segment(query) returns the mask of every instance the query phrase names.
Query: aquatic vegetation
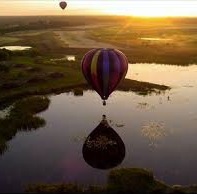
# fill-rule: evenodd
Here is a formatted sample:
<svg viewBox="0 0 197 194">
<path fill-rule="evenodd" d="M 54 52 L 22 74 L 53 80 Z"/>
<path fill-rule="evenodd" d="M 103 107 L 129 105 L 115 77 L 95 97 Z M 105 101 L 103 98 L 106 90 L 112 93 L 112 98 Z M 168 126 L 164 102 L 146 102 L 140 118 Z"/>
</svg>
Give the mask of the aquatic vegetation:
<svg viewBox="0 0 197 194">
<path fill-rule="evenodd" d="M 75 194 L 83 194 L 81 193 L 88 194 L 96 194 L 102 193 L 104 194 L 103 191 L 102 187 L 95 186 L 91 185 L 87 187 L 82 187 L 76 184 L 68 184 L 64 183 L 60 184 L 56 183 L 58 184 L 39 184 L 31 185 L 27 186 L 26 191 L 26 192 L 31 193 L 58 193 Z"/>
<path fill-rule="evenodd" d="M 154 177 L 152 172 L 146 169 L 138 168 L 121 168 L 119 169 L 115 169 L 110 171 L 108 175 L 108 179 L 107 184 L 103 186 L 89 185 L 84 185 L 80 186 L 75 183 L 71 184 L 65 183 L 43 184 L 45 183 L 35 184 L 31 184 L 26 186 L 25 191 L 28 193 L 55 193 L 78 194 L 134 194 L 173 194 L 177 193 L 186 194 L 197 194 L 197 185 L 186 186 L 176 185 L 171 186 L 164 183 L 158 180 Z"/>
<path fill-rule="evenodd" d="M 4 153 L 8 148 L 8 147 L 5 140 L 2 138 L 0 138 L 0 155 Z"/>
<path fill-rule="evenodd" d="M 73 89 L 74 96 L 83 96 L 83 88 L 80 88 L 78 87 Z"/>
<path fill-rule="evenodd" d="M 152 172 L 145 169 L 135 168 L 123 168 L 119 169 L 111 170 L 108 176 L 108 182 L 107 186 L 108 190 L 113 191 L 113 193 L 127 193 L 125 194 L 133 193 L 140 194 L 153 193 L 157 191 L 159 194 L 162 190 L 164 191 L 166 190 L 168 186 L 154 179 L 153 174 Z"/>
<path fill-rule="evenodd" d="M 146 82 L 134 80 L 128 79 L 124 79 L 118 88 L 118 90 L 123 91 L 131 91 L 135 92 L 139 95 L 147 95 L 152 93 L 159 94 L 163 91 L 169 90 L 172 89 L 168 86 L 162 85 Z"/>
<path fill-rule="evenodd" d="M 165 126 L 163 122 L 159 122 L 151 121 L 147 123 L 143 126 L 142 127 L 141 131 L 143 136 L 147 138 L 148 138 L 149 142 L 149 145 L 155 147 L 156 147 L 159 140 L 167 135 L 166 132 Z"/>
<path fill-rule="evenodd" d="M 138 109 L 145 110 L 150 110 L 155 108 L 156 107 L 152 106 L 149 104 L 145 102 L 139 102 L 137 106 Z"/>
<path fill-rule="evenodd" d="M 122 124 L 117 124 L 119 123 L 115 124 L 115 126 L 121 128 L 119 127 L 124 127 L 126 125 Z"/>
<path fill-rule="evenodd" d="M 21 130 L 25 131 L 34 130 L 45 125 L 45 120 L 34 114 L 36 114 L 47 109 L 49 107 L 50 101 L 47 97 L 41 96 L 34 96 L 36 97 L 31 97 L 21 100 L 17 101 L 10 109 L 10 112 L 5 117 L 0 119 L 0 151 L 2 154 L 7 147 L 5 142 L 13 138 L 17 132 L 17 131 Z"/>
<path fill-rule="evenodd" d="M 0 61 L 8 60 L 10 57 L 10 52 L 7 50 L 5 49 L 1 49 L 0 47 Z"/>
</svg>

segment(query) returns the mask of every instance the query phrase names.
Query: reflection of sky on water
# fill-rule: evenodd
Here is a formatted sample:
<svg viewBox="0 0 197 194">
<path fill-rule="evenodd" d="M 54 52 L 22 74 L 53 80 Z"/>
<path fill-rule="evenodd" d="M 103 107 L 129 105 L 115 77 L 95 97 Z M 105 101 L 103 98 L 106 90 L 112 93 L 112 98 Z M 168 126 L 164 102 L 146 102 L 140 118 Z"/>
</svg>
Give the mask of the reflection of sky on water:
<svg viewBox="0 0 197 194">
<path fill-rule="evenodd" d="M 128 72 L 126 77 L 130 79 L 135 79 L 141 81 L 146 81 L 161 84 L 168 85 L 173 87 L 177 87 L 181 86 L 190 87 L 194 85 L 194 84 L 197 85 L 197 81 L 196 77 L 197 73 L 197 65 L 184 66 L 164 65 L 154 64 L 150 64 L 146 63 L 142 64 L 138 63 L 140 64 L 130 64 L 129 66 Z"/>
<path fill-rule="evenodd" d="M 75 56 L 73 55 L 67 55 L 66 58 L 68 61 L 75 61 Z"/>
<path fill-rule="evenodd" d="M 27 133 L 22 132 L 17 134 L 15 138 L 9 142 L 9 151 L 0 157 L 0 182 L 1 190 L 9 191 L 19 189 L 21 183 L 23 184 L 37 182 L 55 182 L 70 181 L 82 183 L 102 184 L 106 182 L 106 175 L 108 171 L 95 169 L 88 165 L 84 160 L 82 154 L 82 148 L 84 140 L 99 123 L 102 115 L 106 114 L 110 124 L 124 142 L 126 149 L 126 155 L 124 160 L 119 167 L 142 167 L 152 169 L 157 178 L 165 181 L 171 184 L 187 184 L 196 183 L 197 164 L 197 131 L 196 127 L 197 123 L 197 117 L 196 100 L 197 96 L 196 89 L 197 83 L 196 79 L 197 67 L 193 66 L 187 67 L 168 66 L 160 65 L 158 67 L 147 65 L 142 70 L 142 65 L 131 65 L 127 77 L 140 80 L 166 84 L 173 87 L 172 90 L 160 95 L 140 96 L 132 92 L 124 92 L 116 91 L 110 96 L 106 106 L 102 106 L 102 101 L 96 93 L 92 91 L 86 91 L 83 96 L 74 97 L 72 93 L 67 93 L 54 96 L 51 96 L 51 104 L 48 110 L 41 114 L 47 122 L 46 126 L 36 131 Z M 156 140 L 157 146 L 153 150 L 149 145 L 151 136 L 147 136 L 142 133 L 142 129 L 144 125 L 148 125 L 152 121 L 158 123 L 162 123 L 165 130 L 165 135 Z M 151 108 L 144 109 L 138 107 L 139 103 L 147 103 Z M 157 134 L 163 134 L 162 130 L 161 132 L 153 131 Z M 184 87 L 188 84 L 194 87 Z M 122 128 L 115 125 L 120 123 Z"/>
<path fill-rule="evenodd" d="M 28 50 L 32 48 L 33 47 L 25 46 L 2 46 L 4 47 L 0 47 L 0 49 L 6 49 L 12 51 L 17 51 Z"/>
<path fill-rule="evenodd" d="M 143 38 L 138 38 L 142 40 L 153 41 L 170 41 L 173 39 L 166 38 L 152 37 L 151 38 L 145 37 L 141 37 Z"/>
<path fill-rule="evenodd" d="M 67 61 L 65 60 L 70 61 L 75 61 L 75 55 L 66 55 L 65 57 L 61 58 L 54 59 L 50 59 L 50 61 Z"/>
</svg>

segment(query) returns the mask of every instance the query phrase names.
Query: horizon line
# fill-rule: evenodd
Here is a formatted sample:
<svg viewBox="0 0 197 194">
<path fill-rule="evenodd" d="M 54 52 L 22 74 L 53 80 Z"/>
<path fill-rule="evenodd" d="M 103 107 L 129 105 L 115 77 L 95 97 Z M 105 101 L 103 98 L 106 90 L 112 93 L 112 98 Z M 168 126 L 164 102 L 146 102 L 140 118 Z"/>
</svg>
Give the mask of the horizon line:
<svg viewBox="0 0 197 194">
<path fill-rule="evenodd" d="M 50 17 L 72 17 L 74 16 L 85 17 L 89 16 L 90 17 L 96 16 L 97 17 L 125 17 L 142 18 L 197 18 L 197 16 L 142 16 L 128 15 L 124 15 L 108 14 L 88 14 L 86 15 L 82 14 L 84 15 L 79 14 L 73 15 L 72 14 L 68 15 L 63 15 L 53 14 L 55 15 L 51 14 L 53 15 L 0 15 L 0 17 L 36 17 L 40 16 L 47 17 L 45 16 Z"/>
</svg>

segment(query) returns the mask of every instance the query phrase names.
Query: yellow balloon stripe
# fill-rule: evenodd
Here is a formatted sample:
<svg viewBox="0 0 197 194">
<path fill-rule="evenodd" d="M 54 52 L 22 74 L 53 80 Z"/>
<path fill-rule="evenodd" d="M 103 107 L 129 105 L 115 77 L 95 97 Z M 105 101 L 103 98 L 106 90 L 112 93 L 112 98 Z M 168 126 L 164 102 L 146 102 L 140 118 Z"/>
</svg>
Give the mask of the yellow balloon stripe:
<svg viewBox="0 0 197 194">
<path fill-rule="evenodd" d="M 95 74 L 96 76 L 97 72 L 97 63 L 99 55 L 101 51 L 100 50 L 96 52 L 93 57 L 91 65 L 91 74 Z"/>
</svg>

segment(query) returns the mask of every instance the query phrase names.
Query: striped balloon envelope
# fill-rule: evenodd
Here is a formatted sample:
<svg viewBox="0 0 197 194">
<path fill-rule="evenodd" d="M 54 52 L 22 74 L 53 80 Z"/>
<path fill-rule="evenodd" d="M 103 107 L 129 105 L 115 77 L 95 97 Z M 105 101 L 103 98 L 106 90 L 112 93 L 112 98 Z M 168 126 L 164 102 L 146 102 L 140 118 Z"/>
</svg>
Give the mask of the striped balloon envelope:
<svg viewBox="0 0 197 194">
<path fill-rule="evenodd" d="M 82 61 L 82 71 L 84 75 L 85 78 L 92 87 L 100 96 L 104 101 L 104 106 L 105 104 L 105 100 L 107 100 L 109 96 L 116 88 L 122 79 L 124 79 L 126 75 L 128 68 L 128 61 L 125 55 L 120 51 L 116 49 L 110 49 L 101 48 L 97 49 L 93 49 L 86 53 L 83 58 Z"/>
</svg>

